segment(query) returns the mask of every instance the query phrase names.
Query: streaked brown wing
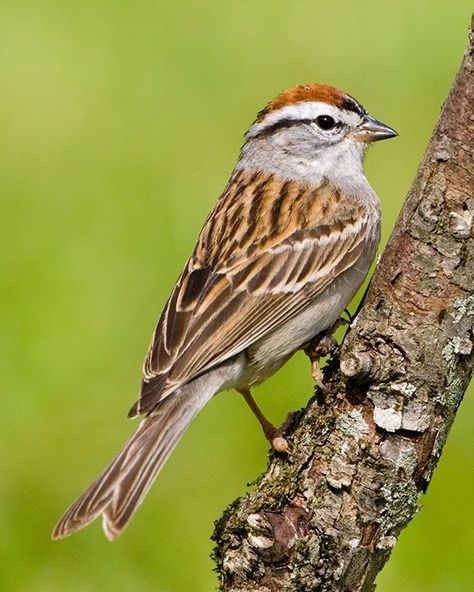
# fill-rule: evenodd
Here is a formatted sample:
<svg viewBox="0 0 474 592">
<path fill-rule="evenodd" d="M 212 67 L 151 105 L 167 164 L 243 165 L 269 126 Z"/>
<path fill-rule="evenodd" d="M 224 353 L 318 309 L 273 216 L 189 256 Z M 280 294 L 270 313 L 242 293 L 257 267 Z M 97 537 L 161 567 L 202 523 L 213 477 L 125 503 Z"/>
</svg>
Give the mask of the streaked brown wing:
<svg viewBox="0 0 474 592">
<path fill-rule="evenodd" d="M 310 190 L 307 185 L 277 181 L 270 176 L 237 172 L 206 222 L 195 250 L 172 293 L 155 331 L 144 366 L 144 379 L 140 400 L 131 413 L 147 412 L 178 386 L 190 380 L 209 368 L 233 356 L 288 320 L 310 303 L 318 293 L 342 272 L 353 265 L 362 253 L 366 236 L 366 213 L 360 206 L 347 200 L 341 200 L 338 191 L 327 184 Z"/>
</svg>

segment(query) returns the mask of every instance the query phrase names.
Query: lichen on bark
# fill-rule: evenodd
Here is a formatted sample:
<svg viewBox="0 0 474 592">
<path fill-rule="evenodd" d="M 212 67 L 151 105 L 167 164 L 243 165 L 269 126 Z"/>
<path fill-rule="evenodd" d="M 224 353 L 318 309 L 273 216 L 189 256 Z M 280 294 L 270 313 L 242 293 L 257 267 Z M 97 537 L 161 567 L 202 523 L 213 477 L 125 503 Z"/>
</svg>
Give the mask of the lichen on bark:
<svg viewBox="0 0 474 592">
<path fill-rule="evenodd" d="M 339 353 L 326 369 L 327 393 L 313 397 L 304 411 L 294 415 L 286 432 L 291 447 L 287 456 L 271 453 L 267 471 L 258 479 L 255 490 L 234 502 L 215 525 L 215 555 L 222 590 L 227 592 L 352 591 L 373 591 L 375 577 L 388 558 L 402 529 L 418 511 L 418 495 L 426 490 L 472 372 L 474 356 L 473 337 L 474 313 L 474 246 L 473 229 L 474 207 L 474 63 L 473 34 L 471 29 L 470 44 L 393 233 L 366 294 L 360 311 L 346 336 Z"/>
</svg>

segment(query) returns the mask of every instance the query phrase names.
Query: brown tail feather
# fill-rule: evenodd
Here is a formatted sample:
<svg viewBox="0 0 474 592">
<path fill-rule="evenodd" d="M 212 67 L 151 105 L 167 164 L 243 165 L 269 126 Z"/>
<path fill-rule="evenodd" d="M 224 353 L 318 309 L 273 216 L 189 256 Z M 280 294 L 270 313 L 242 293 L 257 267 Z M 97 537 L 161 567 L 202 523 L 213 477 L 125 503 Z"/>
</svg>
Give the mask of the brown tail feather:
<svg viewBox="0 0 474 592">
<path fill-rule="evenodd" d="M 52 538 L 57 539 L 65 537 L 86 526 L 101 514 L 103 515 L 103 528 L 107 537 L 112 541 L 120 534 L 143 499 L 159 471 L 180 439 L 191 420 L 213 394 L 198 393 L 183 389 L 163 400 L 156 413 L 145 418 L 131 437 L 109 465 L 77 500 L 73 503 L 60 520 L 53 531 Z"/>
</svg>

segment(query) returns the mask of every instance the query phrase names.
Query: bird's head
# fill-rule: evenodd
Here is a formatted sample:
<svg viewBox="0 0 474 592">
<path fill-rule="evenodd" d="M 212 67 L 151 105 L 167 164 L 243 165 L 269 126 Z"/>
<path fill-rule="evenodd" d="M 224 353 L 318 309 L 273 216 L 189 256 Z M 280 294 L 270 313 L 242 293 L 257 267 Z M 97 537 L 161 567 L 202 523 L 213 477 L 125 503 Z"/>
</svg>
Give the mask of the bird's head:
<svg viewBox="0 0 474 592">
<path fill-rule="evenodd" d="M 322 175 L 352 174 L 354 168 L 361 170 L 364 151 L 369 143 L 399 135 L 396 131 L 372 117 L 355 98 L 332 86 L 314 83 L 292 88 L 281 93 L 261 111 L 247 133 L 243 154 L 258 161 L 254 163 L 260 168 L 267 161 L 270 168 L 274 165 L 278 168 L 295 169 L 297 175 L 305 171 Z"/>
</svg>

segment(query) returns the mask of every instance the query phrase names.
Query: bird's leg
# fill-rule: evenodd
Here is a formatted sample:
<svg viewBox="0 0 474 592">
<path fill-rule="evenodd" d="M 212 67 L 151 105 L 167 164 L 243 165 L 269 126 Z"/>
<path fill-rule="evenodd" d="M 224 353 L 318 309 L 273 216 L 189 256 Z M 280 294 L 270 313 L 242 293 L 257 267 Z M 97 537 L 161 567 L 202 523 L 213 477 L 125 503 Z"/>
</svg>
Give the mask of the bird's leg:
<svg viewBox="0 0 474 592">
<path fill-rule="evenodd" d="M 333 353 L 337 350 L 338 344 L 332 334 L 341 326 L 349 323 L 350 322 L 343 318 L 339 318 L 331 327 L 315 336 L 312 340 L 304 345 L 303 350 L 309 358 L 311 363 L 311 373 L 316 383 L 321 390 L 326 391 L 327 389 L 323 380 L 323 373 L 320 366 L 320 359 Z"/>
<path fill-rule="evenodd" d="M 265 436 L 275 450 L 282 453 L 287 452 L 288 448 L 288 444 L 285 438 L 282 437 L 281 432 L 282 432 L 281 428 L 277 428 L 265 417 L 252 396 L 249 389 L 240 389 L 238 392 L 242 395 L 253 413 L 261 425 Z"/>
</svg>

